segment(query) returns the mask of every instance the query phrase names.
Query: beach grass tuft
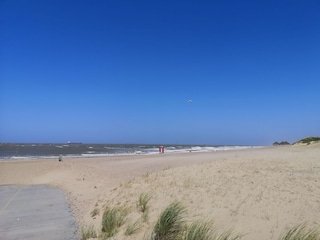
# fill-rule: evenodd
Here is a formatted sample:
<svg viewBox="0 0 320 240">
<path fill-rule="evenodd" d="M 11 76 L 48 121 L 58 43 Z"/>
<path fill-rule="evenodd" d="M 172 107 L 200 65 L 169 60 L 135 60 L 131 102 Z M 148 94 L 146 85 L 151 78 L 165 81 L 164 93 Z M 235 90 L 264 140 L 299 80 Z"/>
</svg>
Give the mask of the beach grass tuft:
<svg viewBox="0 0 320 240">
<path fill-rule="evenodd" d="M 127 227 L 125 231 L 125 235 L 131 235 L 136 233 L 142 226 L 140 221 L 138 220 L 135 221 L 131 223 L 128 223 Z"/>
<path fill-rule="evenodd" d="M 211 228 L 212 223 L 198 220 L 192 223 L 191 224 L 191 225 L 186 228 L 181 238 L 181 240 L 211 240 L 213 235 Z"/>
<path fill-rule="evenodd" d="M 148 204 L 151 198 L 151 195 L 147 193 L 141 193 L 139 197 L 137 202 L 137 206 L 140 212 L 144 213 L 145 212 L 148 210 Z"/>
<path fill-rule="evenodd" d="M 177 202 L 173 202 L 163 211 L 153 229 L 153 231 L 151 239 L 154 240 L 174 240 L 178 239 L 182 232 L 184 225 L 183 216 L 185 212 L 185 207 L 182 206 L 181 203 Z"/>
<path fill-rule="evenodd" d="M 86 240 L 90 238 L 96 238 L 97 236 L 96 232 L 93 226 L 91 224 L 90 226 L 86 226 L 81 229 L 81 238 L 82 240 Z"/>
<path fill-rule="evenodd" d="M 149 218 L 148 211 L 144 211 L 146 212 L 143 212 L 141 218 L 143 222 L 147 222 Z"/>
<path fill-rule="evenodd" d="M 298 225 L 290 229 L 282 235 L 279 239 L 280 240 L 319 240 L 320 238 L 320 231 L 316 228 L 309 228 L 306 223 L 305 223 Z"/>
<path fill-rule="evenodd" d="M 212 240 L 235 240 L 242 239 L 240 238 L 244 235 L 238 234 L 234 235 L 232 230 L 228 230 L 219 234 L 215 234 Z"/>
<path fill-rule="evenodd" d="M 213 228 L 213 224 L 212 221 L 208 221 L 198 220 L 193 222 L 187 227 L 182 235 L 181 240 L 237 240 L 241 238 L 241 235 L 238 234 L 234 235 L 232 231 L 232 230 L 225 231 L 221 233 L 217 233 L 216 229 Z"/>
<path fill-rule="evenodd" d="M 127 210 L 123 208 L 118 207 L 116 208 L 106 208 L 103 214 L 102 221 L 102 229 L 103 235 L 105 235 L 107 237 L 111 237 L 117 233 L 120 226 L 122 225 L 127 214 Z"/>
</svg>

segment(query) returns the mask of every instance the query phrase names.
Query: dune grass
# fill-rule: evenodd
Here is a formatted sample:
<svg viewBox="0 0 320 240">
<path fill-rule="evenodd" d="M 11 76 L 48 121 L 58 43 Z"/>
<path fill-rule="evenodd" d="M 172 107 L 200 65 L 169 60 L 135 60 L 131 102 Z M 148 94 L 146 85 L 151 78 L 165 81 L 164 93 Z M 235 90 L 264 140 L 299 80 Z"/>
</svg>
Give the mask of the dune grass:
<svg viewBox="0 0 320 240">
<path fill-rule="evenodd" d="M 102 221 L 102 231 L 104 236 L 107 237 L 111 237 L 117 233 L 119 228 L 121 227 L 127 214 L 127 210 L 122 208 L 111 208 L 113 209 L 106 208 L 103 214 Z"/>
<path fill-rule="evenodd" d="M 146 193 L 141 193 L 139 197 L 137 202 L 137 206 L 140 212 L 144 213 L 145 212 L 148 210 L 148 204 L 151 198 L 151 195 Z"/>
<path fill-rule="evenodd" d="M 232 230 L 229 230 L 218 234 L 214 234 L 213 238 L 211 239 L 214 240 L 235 240 L 242 239 L 240 238 L 244 235 L 238 234 L 234 234 Z"/>
<path fill-rule="evenodd" d="M 241 235 L 237 234 L 235 236 L 231 230 L 220 233 L 214 229 L 212 221 L 204 221 L 200 220 L 192 222 L 189 227 L 184 219 L 185 208 L 178 202 L 173 202 L 163 211 L 153 229 L 153 232 L 150 239 L 153 240 L 236 240 L 241 238 Z"/>
<path fill-rule="evenodd" d="M 320 230 L 316 228 L 309 228 L 306 223 L 303 223 L 292 228 L 283 234 L 279 239 L 280 240 L 320 240 Z"/>
<path fill-rule="evenodd" d="M 185 208 L 178 202 L 173 202 L 163 211 L 153 229 L 153 231 L 151 239 L 154 240 L 175 240 L 179 239 L 180 236 L 184 226 L 183 216 L 185 212 Z"/>
<path fill-rule="evenodd" d="M 143 222 L 147 222 L 149 218 L 148 211 L 146 211 L 142 213 L 141 218 Z"/>
<path fill-rule="evenodd" d="M 91 224 L 90 226 L 86 226 L 81 229 L 81 238 L 82 240 L 86 240 L 90 238 L 96 238 L 97 236 L 97 234 L 93 226 Z"/>
<path fill-rule="evenodd" d="M 193 222 L 188 226 L 187 226 L 181 235 L 181 238 L 178 240 L 236 240 L 240 239 L 242 235 L 237 234 L 233 234 L 232 230 L 230 230 L 220 233 L 214 228 L 213 227 L 213 221 L 208 221 L 198 220 Z"/>
<path fill-rule="evenodd" d="M 131 223 L 128 223 L 127 227 L 125 231 L 125 235 L 131 235 L 137 232 L 142 226 L 140 220 L 137 220 Z"/>
<path fill-rule="evenodd" d="M 212 223 L 210 222 L 206 222 L 198 220 L 198 221 L 193 222 L 190 226 L 187 227 L 182 235 L 181 240 L 211 240 L 213 234 L 211 229 Z"/>
<path fill-rule="evenodd" d="M 145 233 L 144 240 L 237 240 L 242 239 L 243 235 L 239 234 L 234 234 L 232 230 L 221 232 L 215 227 L 212 221 L 197 220 L 188 225 L 184 218 L 186 210 L 184 206 L 179 202 L 173 202 L 162 212 L 154 226 L 149 232 Z M 102 232 L 99 237 L 99 239 L 104 240 L 109 239 L 119 232 L 119 228 L 123 225 L 124 220 L 128 213 L 127 209 L 119 207 L 114 208 L 106 208 L 102 218 Z M 303 223 L 292 228 L 282 234 L 279 238 L 279 240 L 320 240 L 320 229 L 308 227 L 306 223 Z M 127 224 L 124 230 L 124 235 L 129 236 L 134 234 L 142 228 L 143 219 L 142 218 Z M 96 233 L 92 226 L 81 229 L 82 239 L 96 238 Z M 140 200 L 145 203 L 145 209 L 150 198 L 150 196 L 141 194 L 138 203 Z M 143 215 L 148 212 L 144 210 Z"/>
</svg>

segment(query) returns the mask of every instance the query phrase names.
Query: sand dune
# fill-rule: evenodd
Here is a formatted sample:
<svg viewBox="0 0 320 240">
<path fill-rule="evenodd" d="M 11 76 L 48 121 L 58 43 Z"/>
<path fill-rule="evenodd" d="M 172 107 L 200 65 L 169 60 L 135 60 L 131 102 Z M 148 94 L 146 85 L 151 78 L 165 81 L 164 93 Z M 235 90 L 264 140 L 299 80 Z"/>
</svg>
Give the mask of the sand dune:
<svg viewBox="0 0 320 240">
<path fill-rule="evenodd" d="M 64 159 L 63 163 L 56 160 L 9 161 L 0 162 L 0 184 L 46 184 L 55 186 L 64 190 L 80 226 L 89 225 L 94 225 L 98 231 L 101 227 L 101 214 L 106 206 L 124 206 L 131 209 L 126 221 L 129 222 L 140 217 L 136 207 L 136 201 L 141 193 L 147 193 L 151 195 L 149 214 L 149 219 L 135 235 L 129 236 L 124 236 L 123 231 L 119 232 L 115 239 L 141 239 L 146 231 L 151 228 L 162 210 L 173 201 L 180 201 L 187 209 L 187 220 L 202 219 L 214 219 L 215 224 L 221 229 L 233 228 L 235 232 L 244 233 L 243 239 L 253 240 L 260 239 L 277 239 L 282 232 L 295 225 L 307 221 L 310 225 L 319 226 L 320 222 L 320 144 L 314 144 L 307 146 L 286 146 L 207 153 L 166 154 L 162 155 L 80 159 Z M 100 210 L 100 215 L 91 218 L 91 212 L 95 209 Z"/>
</svg>

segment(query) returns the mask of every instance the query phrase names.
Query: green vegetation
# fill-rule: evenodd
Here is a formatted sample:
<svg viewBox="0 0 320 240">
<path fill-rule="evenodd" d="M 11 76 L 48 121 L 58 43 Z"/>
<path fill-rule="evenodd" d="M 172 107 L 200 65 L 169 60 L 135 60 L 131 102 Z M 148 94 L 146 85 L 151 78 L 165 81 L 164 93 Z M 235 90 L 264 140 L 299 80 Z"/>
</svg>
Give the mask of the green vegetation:
<svg viewBox="0 0 320 240">
<path fill-rule="evenodd" d="M 154 240 L 175 240 L 179 239 L 179 235 L 180 236 L 184 226 L 184 222 L 182 221 L 183 217 L 183 215 L 185 212 L 185 208 L 178 202 L 173 202 L 163 211 L 154 227 L 153 232 L 151 239 Z"/>
<path fill-rule="evenodd" d="M 319 240 L 320 238 L 320 232 L 318 229 L 314 228 L 308 228 L 306 223 L 304 223 L 294 227 L 288 231 L 282 236 L 278 239 L 281 240 Z"/>
<path fill-rule="evenodd" d="M 86 226 L 81 229 L 81 238 L 82 240 L 86 240 L 90 238 L 96 238 L 97 236 L 96 232 L 93 226 L 91 224 L 90 226 Z"/>
<path fill-rule="evenodd" d="M 198 221 L 194 221 L 190 226 L 186 228 L 185 232 L 182 237 L 182 240 L 208 240 L 212 239 L 212 237 L 211 222 Z"/>
<path fill-rule="evenodd" d="M 185 209 L 179 202 L 174 202 L 167 207 L 160 216 L 154 228 L 150 239 L 153 240 L 235 240 L 240 239 L 240 235 L 233 236 L 233 234 L 231 230 L 225 232 L 219 233 L 213 230 L 211 221 L 206 222 L 198 220 L 192 223 L 188 226 L 186 222 L 183 220 Z"/>
<path fill-rule="evenodd" d="M 212 221 L 205 221 L 199 220 L 189 223 L 184 219 L 186 210 L 180 202 L 173 202 L 161 213 L 153 228 L 149 232 L 145 233 L 145 240 L 237 240 L 242 239 L 243 235 L 239 234 L 234 234 L 232 230 L 221 232 L 215 227 Z M 106 208 L 102 217 L 102 231 L 99 236 L 99 240 L 115 239 L 114 235 L 118 233 L 124 222 L 124 220 L 128 214 L 128 208 L 116 207 L 114 208 Z M 305 222 L 292 228 L 280 236 L 278 240 L 320 240 L 320 232 L 319 228 L 309 228 Z M 129 236 L 134 234 L 142 228 L 145 214 L 148 212 L 147 207 L 148 203 L 151 198 L 149 194 L 141 194 L 137 203 L 139 212 L 142 213 L 141 218 L 127 224 L 125 228 L 122 228 L 122 234 Z M 82 240 L 86 240 L 90 238 L 98 238 L 93 226 L 82 228 L 81 234 Z"/>
<path fill-rule="evenodd" d="M 189 226 L 188 226 L 182 235 L 181 240 L 235 240 L 240 239 L 241 235 L 237 235 L 233 236 L 233 234 L 231 230 L 226 231 L 221 233 L 217 233 L 212 227 L 213 225 L 212 221 L 206 222 L 199 220 L 194 222 Z"/>
<path fill-rule="evenodd" d="M 102 230 L 104 237 L 111 237 L 117 233 L 119 228 L 121 227 L 127 214 L 127 213 L 126 209 L 120 208 L 111 208 L 113 209 L 106 208 L 102 218 Z"/>
<path fill-rule="evenodd" d="M 143 222 L 147 222 L 149 218 L 148 213 L 148 211 L 144 211 L 146 212 L 143 212 L 141 217 Z"/>
<path fill-rule="evenodd" d="M 134 221 L 136 222 L 130 223 L 128 224 L 125 232 L 125 235 L 131 235 L 137 232 L 141 227 L 141 222 L 138 220 Z"/>
<path fill-rule="evenodd" d="M 211 239 L 214 240 L 236 240 L 241 239 L 241 236 L 243 235 L 238 234 L 234 236 L 233 235 L 232 231 L 231 230 L 227 230 L 229 231 L 226 231 L 220 234 L 215 234 L 213 238 Z"/>
<path fill-rule="evenodd" d="M 148 210 L 148 202 L 150 201 L 151 197 L 149 194 L 141 193 L 143 194 L 140 194 L 137 204 L 137 206 L 140 212 L 144 213 L 145 212 Z"/>
<path fill-rule="evenodd" d="M 296 143 L 311 144 L 313 142 L 315 142 L 320 141 L 320 137 L 308 137 L 303 139 L 302 139 L 296 142 Z"/>
</svg>

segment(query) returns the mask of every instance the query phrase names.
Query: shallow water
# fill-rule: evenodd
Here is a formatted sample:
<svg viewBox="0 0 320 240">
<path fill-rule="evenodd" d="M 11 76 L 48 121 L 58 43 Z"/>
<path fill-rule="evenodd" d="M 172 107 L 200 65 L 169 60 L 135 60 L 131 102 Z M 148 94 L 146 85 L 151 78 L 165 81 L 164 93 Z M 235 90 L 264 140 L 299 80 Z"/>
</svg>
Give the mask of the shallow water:
<svg viewBox="0 0 320 240">
<path fill-rule="evenodd" d="M 60 156 L 73 157 L 96 157 L 117 156 L 143 154 L 159 154 L 159 147 L 162 145 L 150 144 L 83 144 L 79 143 L 57 144 L 22 144 L 2 143 L 0 146 L 0 160 L 7 159 L 51 158 L 56 158 Z M 206 145 L 172 145 L 168 144 L 164 145 L 165 153 L 198 152 L 207 152 L 214 151 L 233 150 L 247 148 L 251 148 L 254 146 L 228 146 Z"/>
</svg>

